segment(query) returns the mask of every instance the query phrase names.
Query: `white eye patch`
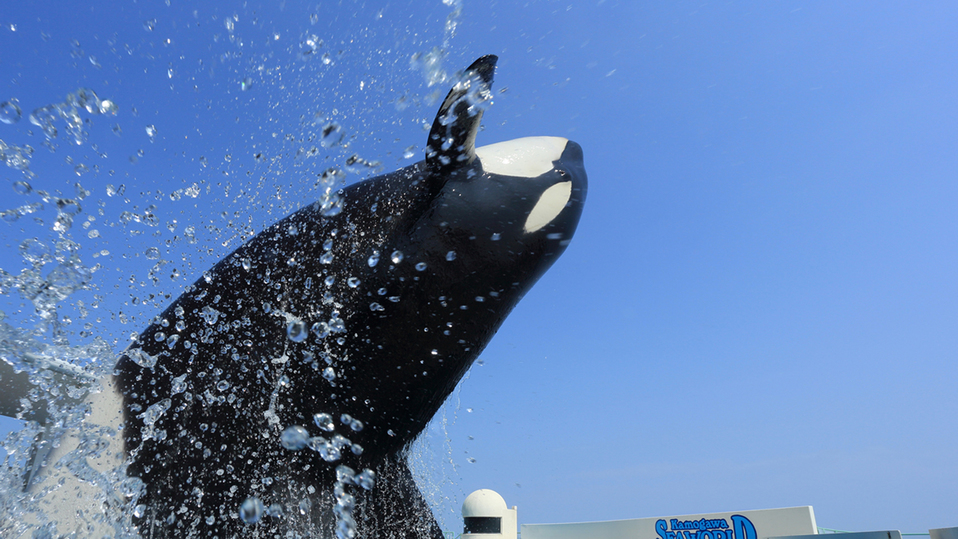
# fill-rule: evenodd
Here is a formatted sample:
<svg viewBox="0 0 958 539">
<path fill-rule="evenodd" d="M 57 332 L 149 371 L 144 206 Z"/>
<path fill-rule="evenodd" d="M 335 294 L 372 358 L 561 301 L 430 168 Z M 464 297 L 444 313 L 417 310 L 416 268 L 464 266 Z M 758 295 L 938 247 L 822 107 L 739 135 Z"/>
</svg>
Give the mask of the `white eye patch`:
<svg viewBox="0 0 958 539">
<path fill-rule="evenodd" d="M 550 223 L 562 210 L 567 204 L 571 196 L 572 186 L 572 181 L 566 181 L 553 185 L 544 191 L 528 216 L 522 230 L 526 233 L 535 232 Z"/>
<path fill-rule="evenodd" d="M 484 172 L 501 175 L 531 178 L 537 177 L 551 170 L 553 162 L 559 159 L 569 140 L 561 137 L 525 137 L 479 147 L 475 151 L 482 165 Z"/>
</svg>

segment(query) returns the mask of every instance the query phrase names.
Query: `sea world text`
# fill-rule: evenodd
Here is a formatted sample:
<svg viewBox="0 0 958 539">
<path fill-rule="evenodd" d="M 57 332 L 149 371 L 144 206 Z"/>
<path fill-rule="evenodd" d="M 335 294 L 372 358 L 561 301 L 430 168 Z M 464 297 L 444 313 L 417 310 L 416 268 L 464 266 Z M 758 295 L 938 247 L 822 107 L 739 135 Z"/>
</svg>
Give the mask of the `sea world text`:
<svg viewBox="0 0 958 539">
<path fill-rule="evenodd" d="M 677 519 L 659 519 L 655 525 L 656 532 L 660 539 L 757 539 L 757 534 L 754 526 L 749 519 L 741 515 L 731 515 L 731 527 L 726 519 L 704 519 L 682 521 Z"/>
</svg>

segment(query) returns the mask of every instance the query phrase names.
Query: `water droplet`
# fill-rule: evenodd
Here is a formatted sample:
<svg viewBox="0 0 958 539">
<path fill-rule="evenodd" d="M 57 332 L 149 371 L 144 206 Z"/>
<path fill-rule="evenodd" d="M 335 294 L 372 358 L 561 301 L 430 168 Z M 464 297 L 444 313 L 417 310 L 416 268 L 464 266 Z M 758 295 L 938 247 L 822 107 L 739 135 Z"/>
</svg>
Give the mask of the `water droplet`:
<svg viewBox="0 0 958 539">
<path fill-rule="evenodd" d="M 240 88 L 242 91 L 246 91 L 250 89 L 251 88 L 253 84 L 253 80 L 249 77 L 245 77 L 240 83 Z"/>
<path fill-rule="evenodd" d="M 328 148 L 338 146 L 343 140 L 345 136 L 341 126 L 336 122 L 329 122 L 323 126 L 321 134 L 321 143 L 323 147 Z"/>
<path fill-rule="evenodd" d="M 383 306 L 378 303 L 374 302 L 370 304 L 370 310 L 376 312 L 385 310 Z"/>
<path fill-rule="evenodd" d="M 151 125 L 146 126 L 145 131 L 151 142 L 153 142 L 155 138 L 157 131 L 154 125 L 150 124 Z"/>
<path fill-rule="evenodd" d="M 14 190 L 17 194 L 24 195 L 28 194 L 32 192 L 32 186 L 28 183 L 24 181 L 15 181 L 13 185 Z"/>
<path fill-rule="evenodd" d="M 141 496 L 146 491 L 146 485 L 141 479 L 134 477 L 129 477 L 119 482 L 117 490 L 124 497 L 128 499 Z"/>
<path fill-rule="evenodd" d="M 307 430 L 301 426 L 290 426 L 284 430 L 280 438 L 281 445 L 287 450 L 298 451 L 306 447 L 309 440 L 309 435 Z"/>
<path fill-rule="evenodd" d="M 287 335 L 290 340 L 297 343 L 305 340 L 308 336 L 308 330 L 307 325 L 304 321 L 296 319 L 288 323 L 287 330 Z"/>
<path fill-rule="evenodd" d="M 241 264 L 242 268 L 246 271 L 249 271 L 251 268 L 251 261 L 249 258 L 245 257 L 241 260 Z"/>
<path fill-rule="evenodd" d="M 415 155 L 416 146 L 414 145 L 408 147 L 404 150 L 403 157 L 403 158 L 408 159 L 413 158 Z"/>
<path fill-rule="evenodd" d="M 207 305 L 203 307 L 200 313 L 201 317 L 205 320 L 207 324 L 211 325 L 215 325 L 219 317 L 222 313 L 211 307 Z"/>
<path fill-rule="evenodd" d="M 110 114 L 115 115 L 118 110 L 118 106 L 113 101 L 106 99 L 99 101 L 98 107 L 101 114 Z"/>
<path fill-rule="evenodd" d="M 349 426 L 353 431 L 358 432 L 363 429 L 364 425 L 360 420 L 354 418 L 347 414 L 342 414 L 340 419 L 343 424 Z"/>
<path fill-rule="evenodd" d="M 390 259 L 394 264 L 399 264 L 403 259 L 403 254 L 401 251 L 397 250 L 391 254 Z"/>
<path fill-rule="evenodd" d="M 138 348 L 132 348 L 126 351 L 126 356 L 140 366 L 146 368 L 153 368 L 159 357 L 151 355 Z"/>
<path fill-rule="evenodd" d="M 501 238 L 501 234 L 499 233 L 493 233 L 491 237 L 491 240 L 494 241 L 499 241 Z"/>
<path fill-rule="evenodd" d="M 216 385 L 216 389 L 220 391 L 226 391 L 230 386 L 229 382 L 225 380 L 220 380 Z"/>
<path fill-rule="evenodd" d="M 376 476 L 375 472 L 369 469 L 366 469 L 361 472 L 355 476 L 355 482 L 365 490 L 371 490 L 373 487 L 375 482 Z"/>
<path fill-rule="evenodd" d="M 317 56 L 318 51 L 325 43 L 315 35 L 309 35 L 300 45 L 299 58 L 304 61 L 308 61 Z M 314 24 L 318 17 L 315 13 L 310 16 L 311 23 Z"/>
<path fill-rule="evenodd" d="M 149 247 L 145 252 L 147 259 L 152 260 L 158 260 L 160 257 L 160 253 L 158 248 L 154 247 Z"/>
<path fill-rule="evenodd" d="M 23 241 L 19 247 L 19 251 L 24 260 L 34 265 L 46 263 L 51 255 L 51 250 L 47 245 L 35 238 L 31 238 Z"/>
<path fill-rule="evenodd" d="M 155 19 L 151 19 L 144 21 L 143 26 L 143 27 L 146 31 L 150 32 L 154 30 L 157 22 L 157 19 L 153 18 Z"/>
<path fill-rule="evenodd" d="M 171 394 L 178 394 L 183 392 L 186 390 L 187 386 L 186 380 L 187 374 L 182 375 L 174 378 L 172 382 Z"/>
<path fill-rule="evenodd" d="M 322 375 L 325 380 L 331 381 L 335 380 L 336 376 L 335 371 L 332 367 L 326 367 L 324 370 Z"/>
<path fill-rule="evenodd" d="M 311 330 L 318 339 L 322 339 L 329 335 L 330 330 L 329 325 L 325 322 L 315 322 L 311 328 Z"/>
<path fill-rule="evenodd" d="M 427 264 L 424 262 L 420 262 L 415 265 L 415 269 L 420 272 L 425 270 L 427 268 Z"/>
<path fill-rule="evenodd" d="M 378 263 L 380 258 L 380 254 L 378 250 L 374 250 L 372 254 L 368 259 L 368 263 L 369 267 L 375 267 Z"/>
<path fill-rule="evenodd" d="M 331 415 L 327 413 L 316 413 L 313 417 L 315 424 L 320 428 L 325 431 L 329 432 L 333 431 L 335 427 L 333 419 Z"/>
<path fill-rule="evenodd" d="M 240 506 L 239 511 L 239 516 L 244 523 L 250 524 L 254 524 L 259 522 L 265 510 L 264 504 L 255 496 L 246 499 Z"/>
<path fill-rule="evenodd" d="M 320 447 L 319 452 L 322 458 L 328 462 L 335 462 L 341 458 L 341 450 L 330 443 L 327 443 Z"/>
<path fill-rule="evenodd" d="M 16 98 L 11 100 L 0 103 L 0 122 L 7 124 L 14 124 L 20 121 L 22 114 L 22 109 L 18 106 Z"/>
<path fill-rule="evenodd" d="M 360 280 L 356 277 L 351 277 L 347 279 L 347 283 L 350 288 L 355 288 L 359 286 L 360 282 Z"/>
<path fill-rule="evenodd" d="M 343 465 L 339 465 L 336 469 L 336 479 L 337 483 L 344 485 L 351 485 L 355 483 L 355 471 L 351 468 L 347 466 Z"/>
<path fill-rule="evenodd" d="M 146 427 L 152 427 L 161 416 L 170 408 L 172 401 L 167 398 L 148 407 L 146 411 L 138 416 L 143 419 L 143 422 Z"/>
<path fill-rule="evenodd" d="M 322 254 L 320 258 L 320 262 L 323 264 L 328 264 L 332 263 L 334 259 L 334 255 L 331 251 L 327 251 Z"/>
<path fill-rule="evenodd" d="M 448 251 L 446 255 L 446 260 L 448 261 L 452 261 L 456 259 L 456 255 L 455 251 Z"/>
<path fill-rule="evenodd" d="M 30 114 L 29 119 L 30 123 L 41 128 L 48 139 L 52 139 L 56 138 L 58 132 L 54 123 L 59 117 L 58 109 L 52 105 L 37 108 Z"/>
<path fill-rule="evenodd" d="M 322 446 L 328 443 L 328 440 L 325 438 L 320 436 L 317 436 L 309 438 L 308 443 L 309 448 L 314 451 L 319 452 Z"/>
</svg>

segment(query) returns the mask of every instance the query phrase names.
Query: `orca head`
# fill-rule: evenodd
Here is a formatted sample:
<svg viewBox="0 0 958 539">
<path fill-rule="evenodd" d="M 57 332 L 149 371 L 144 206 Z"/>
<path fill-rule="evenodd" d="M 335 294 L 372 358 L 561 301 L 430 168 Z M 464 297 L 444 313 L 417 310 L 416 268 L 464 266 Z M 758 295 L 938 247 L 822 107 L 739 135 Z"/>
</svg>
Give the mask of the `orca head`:
<svg viewBox="0 0 958 539">
<path fill-rule="evenodd" d="M 459 257 L 466 257 L 463 266 L 469 268 L 468 278 L 505 284 L 514 292 L 512 300 L 517 302 L 565 249 L 575 231 L 586 196 L 587 182 L 581 147 L 577 143 L 561 137 L 526 137 L 475 148 L 476 137 L 484 110 L 491 101 L 491 86 L 497 57 L 491 55 L 480 58 L 467 69 L 460 82 L 449 93 L 438 112 L 427 142 L 426 163 L 436 200 L 427 226 L 441 231 L 442 244 Z"/>
<path fill-rule="evenodd" d="M 445 231 L 445 236 L 457 238 L 457 256 L 472 255 L 473 259 L 469 261 L 475 272 L 495 272 L 510 279 L 508 284 L 518 292 L 518 298 L 548 269 L 569 243 L 576 229 L 586 196 L 587 182 L 581 147 L 575 142 L 559 137 L 526 137 L 480 147 L 475 150 L 477 158 L 471 169 L 472 174 L 458 175 L 445 182 L 435 216 Z"/>
<path fill-rule="evenodd" d="M 508 217 L 522 221 L 522 235 L 545 234 L 547 239 L 558 241 L 561 246 L 567 245 L 577 223 L 585 198 L 587 187 L 587 178 L 584 168 L 582 150 L 577 143 L 561 137 L 542 136 L 521 138 L 480 147 L 475 150 L 484 174 L 481 181 L 498 183 L 510 192 L 509 205 L 517 213 Z"/>
</svg>

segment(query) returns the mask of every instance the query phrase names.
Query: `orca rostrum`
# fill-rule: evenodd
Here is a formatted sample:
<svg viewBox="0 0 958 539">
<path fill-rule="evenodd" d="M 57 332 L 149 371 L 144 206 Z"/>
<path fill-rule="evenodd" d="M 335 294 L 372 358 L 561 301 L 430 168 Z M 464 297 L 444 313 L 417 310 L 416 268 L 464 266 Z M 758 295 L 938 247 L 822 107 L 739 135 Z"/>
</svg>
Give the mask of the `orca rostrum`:
<svg viewBox="0 0 958 539">
<path fill-rule="evenodd" d="M 523 138 L 476 148 L 475 141 L 484 110 L 490 102 L 496 56 L 476 59 L 444 99 L 429 133 L 423 162 L 342 188 L 338 205 L 312 203 L 270 226 L 207 271 L 147 327 L 119 360 L 108 390 L 121 408 L 126 474 L 143 482 L 135 522 L 144 537 L 323 536 L 356 533 L 361 537 L 443 537 L 406 464 L 408 449 L 521 298 L 567 247 L 579 220 L 588 187 L 581 149 L 577 143 L 558 137 Z M 248 518 L 250 500 L 267 508 L 263 517 Z M 356 528 L 341 528 L 351 512 Z"/>
</svg>

